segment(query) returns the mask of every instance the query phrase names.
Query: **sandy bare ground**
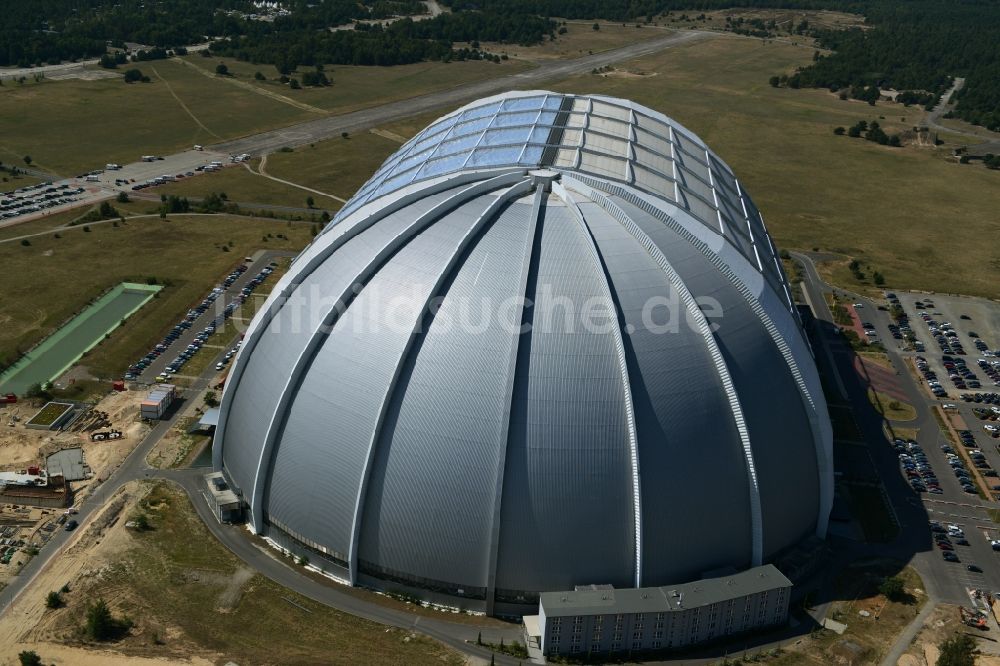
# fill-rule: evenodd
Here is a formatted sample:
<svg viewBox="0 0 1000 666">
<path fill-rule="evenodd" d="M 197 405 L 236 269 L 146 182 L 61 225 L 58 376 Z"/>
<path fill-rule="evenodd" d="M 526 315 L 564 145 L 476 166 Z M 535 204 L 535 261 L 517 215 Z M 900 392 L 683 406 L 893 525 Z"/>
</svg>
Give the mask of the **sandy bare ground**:
<svg viewBox="0 0 1000 666">
<path fill-rule="evenodd" d="M 112 393 L 102 399 L 94 408 L 107 413 L 112 426 L 125 434 L 124 439 L 100 442 L 91 442 L 88 432 L 61 432 L 29 429 L 23 426 L 39 409 L 22 402 L 0 410 L 0 469 L 23 468 L 30 464 L 44 464 L 44 457 L 55 451 L 79 446 L 83 448 L 85 459 L 97 478 L 102 478 L 122 460 L 146 434 L 149 429 L 138 420 L 138 406 L 143 396 L 141 392 Z M 19 420 L 10 425 L 15 415 Z"/>
<path fill-rule="evenodd" d="M 52 643 L 42 642 L 38 643 L 21 643 L 13 646 L 13 656 L 8 658 L 4 654 L 2 665 L 17 664 L 16 653 L 25 650 L 33 650 L 42 658 L 44 663 L 71 666 L 212 666 L 213 662 L 210 660 L 194 657 L 189 660 L 181 660 L 165 658 L 148 658 L 122 655 L 109 650 L 95 650 L 63 646 Z"/>
<path fill-rule="evenodd" d="M 37 642 L 37 630 L 40 625 L 44 626 L 46 618 L 45 596 L 51 591 L 58 590 L 67 584 L 73 589 L 81 576 L 92 575 L 110 562 L 125 546 L 126 531 L 112 529 L 119 521 L 126 506 L 134 502 L 137 485 L 133 483 L 107 503 L 106 507 L 86 529 L 80 530 L 61 555 L 54 559 L 52 564 L 41 571 L 0 620 L 0 660 L 4 663 L 14 663 L 18 652 L 25 648 L 19 646 Z"/>
<path fill-rule="evenodd" d="M 214 662 L 201 658 L 180 659 L 127 656 L 110 649 L 96 649 L 63 645 L 55 641 L 73 637 L 66 634 L 66 621 L 57 614 L 62 612 L 45 609 L 46 594 L 68 583 L 71 596 L 75 589 L 82 588 L 88 579 L 102 577 L 130 546 L 130 535 L 124 526 L 125 520 L 149 488 L 138 483 L 130 484 L 108 502 L 106 507 L 66 548 L 50 567 L 42 571 L 0 621 L 0 665 L 16 664 L 18 652 L 32 650 L 39 654 L 45 663 L 90 666 L 208 666 Z M 227 588 L 229 602 L 238 602 L 245 576 L 239 570 Z"/>
</svg>

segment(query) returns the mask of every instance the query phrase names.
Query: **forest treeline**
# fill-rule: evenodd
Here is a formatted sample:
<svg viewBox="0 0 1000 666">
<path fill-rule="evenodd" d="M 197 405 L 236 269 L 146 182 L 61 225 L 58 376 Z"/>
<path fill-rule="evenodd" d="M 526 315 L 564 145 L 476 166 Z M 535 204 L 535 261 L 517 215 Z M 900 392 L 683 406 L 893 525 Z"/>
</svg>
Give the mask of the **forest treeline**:
<svg viewBox="0 0 1000 666">
<path fill-rule="evenodd" d="M 464 57 L 469 51 L 455 50 L 454 43 L 484 41 L 529 45 L 557 38 L 561 29 L 552 18 L 645 22 L 669 12 L 694 12 L 734 8 L 829 9 L 864 15 L 865 26 L 842 30 L 796 25 L 796 34 L 813 36 L 824 49 L 811 64 L 781 80 L 791 87 L 822 87 L 870 100 L 881 86 L 909 92 L 903 99 L 932 104 L 956 76 L 966 78 L 966 85 L 958 94 L 954 116 L 1000 130 L 1000 3 L 995 0 L 813 0 L 442 0 L 453 11 L 419 21 L 404 19 L 387 25 L 361 24 L 356 29 L 330 30 L 354 21 L 424 13 L 425 7 L 415 0 L 287 0 L 282 4 L 290 13 L 270 21 L 247 20 L 245 14 L 256 11 L 249 0 L 0 0 L 0 66 L 44 64 L 102 55 L 108 43 L 136 42 L 167 49 L 210 39 L 219 40 L 212 51 L 289 71 L 299 65 L 330 64 L 389 65 Z M 766 38 L 774 34 L 769 26 L 732 21 L 730 30 Z"/>
</svg>

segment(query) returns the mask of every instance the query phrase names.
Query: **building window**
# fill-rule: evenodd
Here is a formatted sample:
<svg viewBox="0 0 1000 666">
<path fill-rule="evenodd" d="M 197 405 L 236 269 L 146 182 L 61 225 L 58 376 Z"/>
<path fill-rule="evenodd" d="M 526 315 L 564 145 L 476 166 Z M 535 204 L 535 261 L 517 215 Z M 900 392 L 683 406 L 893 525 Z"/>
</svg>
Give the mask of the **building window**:
<svg viewBox="0 0 1000 666">
<path fill-rule="evenodd" d="M 610 650 L 614 652 L 615 651 L 619 651 L 621 647 L 621 646 L 620 642 L 614 641 L 616 642 L 612 642 Z"/>
<path fill-rule="evenodd" d="M 578 645 L 573 645 L 570 650 L 571 654 L 575 654 L 580 652 L 580 646 Z"/>
<path fill-rule="evenodd" d="M 661 631 L 655 631 L 653 635 L 654 639 L 661 639 L 663 636 L 663 632 Z"/>
<path fill-rule="evenodd" d="M 561 617 L 551 618 L 551 620 L 553 628 L 557 628 L 561 626 Z"/>
<path fill-rule="evenodd" d="M 642 638 L 642 632 L 640 631 L 635 631 L 633 634 L 633 640 L 641 640 Z"/>
<path fill-rule="evenodd" d="M 654 641 L 652 644 L 652 649 L 660 649 L 661 645 L 661 641 Z"/>
</svg>

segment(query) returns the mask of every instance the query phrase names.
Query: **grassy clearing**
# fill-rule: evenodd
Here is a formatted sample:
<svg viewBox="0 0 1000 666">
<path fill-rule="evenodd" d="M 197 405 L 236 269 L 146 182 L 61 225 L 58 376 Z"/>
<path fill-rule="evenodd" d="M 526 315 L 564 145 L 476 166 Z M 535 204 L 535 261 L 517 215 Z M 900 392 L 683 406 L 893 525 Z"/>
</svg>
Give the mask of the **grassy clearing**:
<svg viewBox="0 0 1000 666">
<path fill-rule="evenodd" d="M 324 71 L 333 84 L 329 87 L 293 89 L 277 80 L 280 74 L 271 65 L 256 65 L 231 58 L 206 58 L 190 54 L 184 60 L 215 77 L 215 66 L 220 63 L 226 64 L 231 75 L 230 81 L 216 79 L 221 86 L 239 89 L 235 83 L 248 84 L 265 94 L 276 94 L 332 113 L 341 114 L 449 88 L 476 81 L 512 74 L 530 68 L 530 64 L 514 61 L 503 61 L 499 64 L 479 61 L 450 62 L 425 62 L 389 67 L 374 67 L 326 65 Z M 254 77 L 258 71 L 266 78 L 263 82 Z"/>
<path fill-rule="evenodd" d="M 268 156 L 266 171 L 270 175 L 303 185 L 347 199 L 370 177 L 383 161 L 400 147 L 400 142 L 371 133 L 352 135 L 346 139 L 338 138 L 299 147 L 293 152 L 278 152 Z M 340 208 L 337 201 L 317 195 L 312 195 L 318 206 Z M 298 190 L 299 205 L 303 205 L 309 192 Z M 403 135 L 408 138 L 413 132 Z"/>
<path fill-rule="evenodd" d="M 909 421 L 916 419 L 916 409 L 911 405 L 901 401 L 883 393 L 878 392 L 873 389 L 868 389 L 867 393 L 869 401 L 875 410 L 887 420 L 898 421 Z"/>
<path fill-rule="evenodd" d="M 506 54 L 511 58 L 533 61 L 556 59 L 570 59 L 623 47 L 636 42 L 663 36 L 665 31 L 657 27 L 632 23 L 625 24 L 602 21 L 584 21 L 555 19 L 568 31 L 563 34 L 558 34 L 555 41 L 544 41 L 540 44 L 529 47 L 513 44 L 482 42 L 481 47 L 491 53 Z M 596 22 L 600 28 L 597 32 L 592 28 Z"/>
<path fill-rule="evenodd" d="M 151 276 L 166 287 L 151 301 L 81 360 L 96 377 L 109 378 L 119 375 L 130 361 L 141 356 L 190 305 L 200 300 L 225 272 L 245 256 L 261 248 L 280 250 L 299 250 L 309 242 L 309 225 L 234 216 L 172 216 L 166 220 L 155 218 L 129 220 L 115 228 L 111 224 L 91 225 L 89 234 L 81 227 L 63 231 L 61 240 L 50 236 L 35 238 L 29 248 L 16 243 L 0 244 L 0 260 L 10 275 L 20 277 L 0 302 L 0 358 L 9 357 L 37 342 L 104 290 L 123 281 L 145 282 Z M 224 252 L 221 245 L 231 242 L 230 251 Z"/>
<path fill-rule="evenodd" d="M 72 175 L 110 162 L 129 163 L 148 153 L 173 153 L 197 143 L 208 143 L 290 124 L 315 116 L 308 112 L 201 75 L 198 71 L 174 61 L 140 63 L 141 70 L 153 79 L 152 83 L 127 85 L 119 79 L 49 81 L 20 87 L 0 86 L 0 160 L 13 163 L 29 153 L 38 166 L 63 175 Z M 178 97 L 207 130 L 203 129 L 182 106 Z"/>
<path fill-rule="evenodd" d="M 815 44 L 812 38 L 796 34 L 788 34 L 788 28 L 798 26 L 804 19 L 813 27 L 828 29 L 845 29 L 853 27 L 864 27 L 864 20 L 861 15 L 821 10 L 805 10 L 756 8 L 731 8 L 706 12 L 675 12 L 668 16 L 656 16 L 656 24 L 682 29 L 686 27 L 697 29 L 726 30 L 726 17 L 748 21 L 755 19 L 760 19 L 766 22 L 774 20 L 777 26 L 775 39 L 806 45 Z"/>
<path fill-rule="evenodd" d="M 919 430 L 920 429 L 891 426 L 888 433 L 891 437 L 904 439 L 907 440 L 916 440 Z"/>
<path fill-rule="evenodd" d="M 834 599 L 827 615 L 833 619 L 847 624 L 847 629 L 842 636 L 825 629 L 816 630 L 804 639 L 787 648 L 780 657 L 762 661 L 771 666 L 825 665 L 833 663 L 878 664 L 903 630 L 928 602 L 920 575 L 912 568 L 890 560 L 873 560 L 853 564 L 838 575 L 833 584 Z M 877 591 L 881 583 L 887 576 L 897 576 L 903 580 L 905 597 L 900 601 L 891 601 Z M 869 617 L 859 615 L 860 611 L 868 611 Z"/>
<path fill-rule="evenodd" d="M 161 481 L 139 505 L 153 527 L 150 531 L 126 533 L 126 550 L 99 575 L 81 580 L 67 598 L 69 606 L 56 614 L 54 634 L 71 635 L 84 599 L 105 598 L 112 602 L 116 615 L 126 614 L 137 623 L 125 638 L 114 644 L 115 651 L 134 656 L 184 658 L 195 655 L 221 662 L 303 664 L 461 664 L 462 659 L 436 642 L 409 631 L 393 629 L 330 609 L 244 569 L 239 561 L 211 536 L 193 511 L 188 499 L 177 489 Z"/>
<path fill-rule="evenodd" d="M 13 175 L 6 171 L 0 171 L 0 194 L 5 194 L 10 193 L 20 188 L 36 184 L 42 182 L 42 179 L 34 176 L 20 173 Z M 21 163 L 20 160 L 14 165 Z"/>
<path fill-rule="evenodd" d="M 580 75 L 554 85 L 555 90 L 602 93 L 629 98 L 666 113 L 698 134 L 734 168 L 761 210 L 779 247 L 832 250 L 856 257 L 885 275 L 888 287 L 947 291 L 994 297 L 1000 295 L 994 275 L 1000 266 L 1000 253 L 994 244 L 979 242 L 995 230 L 995 211 L 1000 209 L 1000 174 L 983 169 L 970 169 L 945 161 L 951 147 L 893 149 L 862 140 L 835 136 L 832 128 L 851 125 L 860 120 L 878 120 L 889 133 L 909 128 L 918 123 L 923 111 L 884 102 L 874 106 L 840 99 L 825 90 L 771 89 L 768 78 L 812 61 L 812 48 L 722 36 L 714 39 L 686 45 L 620 65 L 649 75 L 638 78 Z M 963 254 L 960 265 L 953 251 L 961 245 Z"/>
<path fill-rule="evenodd" d="M 201 198 L 213 193 L 225 193 L 231 202 L 252 203 L 302 208 L 306 207 L 306 199 L 311 193 L 269 179 L 253 173 L 242 167 L 228 167 L 218 172 L 200 175 L 146 190 L 152 194 L 162 194 L 182 196 L 192 198 Z M 314 195 L 318 205 L 325 206 L 327 201 Z M 253 167 L 257 168 L 260 160 L 254 160 Z"/>
</svg>

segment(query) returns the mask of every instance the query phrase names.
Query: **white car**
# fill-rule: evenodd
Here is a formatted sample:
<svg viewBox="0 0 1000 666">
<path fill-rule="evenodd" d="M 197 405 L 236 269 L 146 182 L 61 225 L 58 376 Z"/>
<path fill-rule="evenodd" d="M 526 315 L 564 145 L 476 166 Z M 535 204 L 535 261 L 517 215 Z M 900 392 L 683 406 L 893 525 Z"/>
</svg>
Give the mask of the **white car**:
<svg viewBox="0 0 1000 666">
<path fill-rule="evenodd" d="M 864 304 L 859 302 L 853 304 L 853 307 L 857 309 L 858 308 L 863 308 L 864 306 Z"/>
<path fill-rule="evenodd" d="M 215 366 L 216 371 L 220 371 L 224 369 L 225 368 L 225 364 L 220 362 Z"/>
<path fill-rule="evenodd" d="M 952 403 L 946 403 L 942 405 L 941 404 L 942 409 L 949 410 L 953 410 L 957 409 L 957 405 L 956 405 Z"/>
<path fill-rule="evenodd" d="M 1000 426 L 993 424 L 987 424 L 983 426 L 985 431 L 992 433 L 1000 433 Z"/>
</svg>

